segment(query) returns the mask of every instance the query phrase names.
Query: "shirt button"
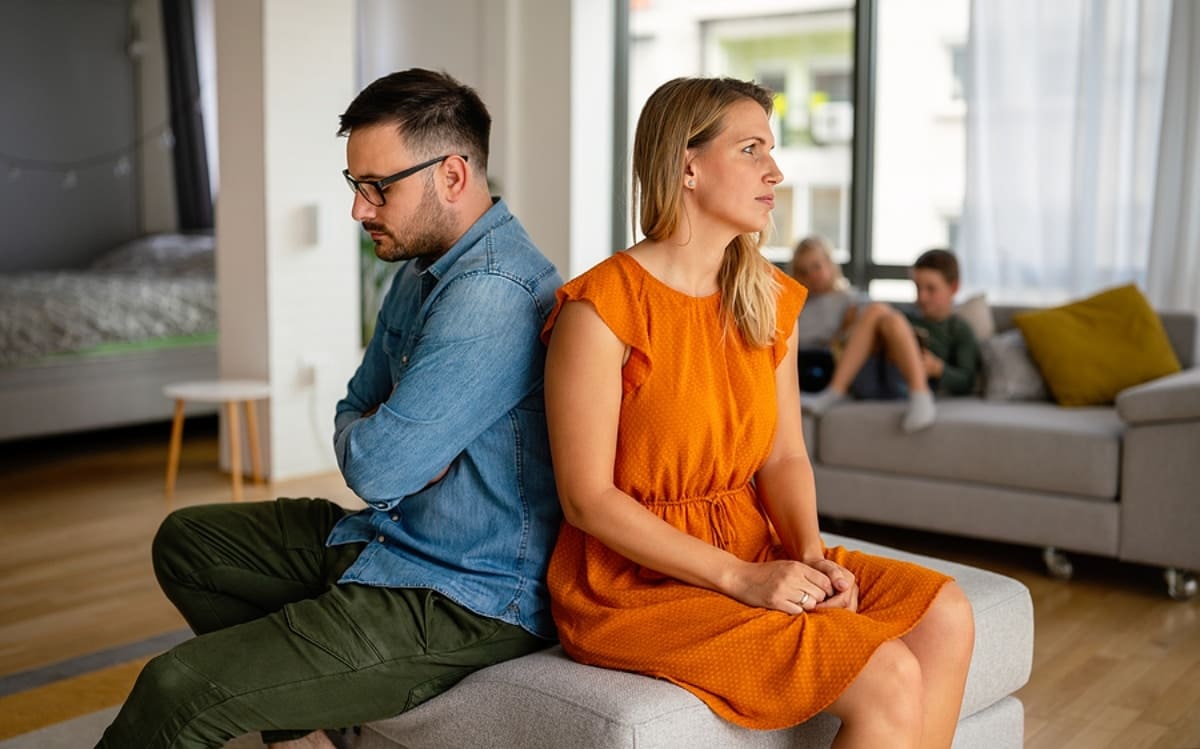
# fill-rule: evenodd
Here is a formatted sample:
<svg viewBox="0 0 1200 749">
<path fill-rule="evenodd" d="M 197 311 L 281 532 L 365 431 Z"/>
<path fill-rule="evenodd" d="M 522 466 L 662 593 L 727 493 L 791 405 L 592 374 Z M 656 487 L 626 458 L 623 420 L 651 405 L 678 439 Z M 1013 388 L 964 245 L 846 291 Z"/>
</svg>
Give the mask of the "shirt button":
<svg viewBox="0 0 1200 749">
<path fill-rule="evenodd" d="M 408 359 L 408 355 L 402 355 L 401 359 L 401 363 L 403 364 L 407 364 Z"/>
<path fill-rule="evenodd" d="M 387 504 L 383 502 L 378 502 L 380 503 L 375 503 L 375 507 L 379 509 L 387 509 Z"/>
<path fill-rule="evenodd" d="M 391 516 L 391 520 L 397 523 L 400 519 L 400 515 L 398 514 L 392 514 Z"/>
<path fill-rule="evenodd" d="M 381 535 L 380 534 L 377 538 L 377 542 L 384 543 L 386 539 L 385 540 L 385 536 Z"/>
</svg>

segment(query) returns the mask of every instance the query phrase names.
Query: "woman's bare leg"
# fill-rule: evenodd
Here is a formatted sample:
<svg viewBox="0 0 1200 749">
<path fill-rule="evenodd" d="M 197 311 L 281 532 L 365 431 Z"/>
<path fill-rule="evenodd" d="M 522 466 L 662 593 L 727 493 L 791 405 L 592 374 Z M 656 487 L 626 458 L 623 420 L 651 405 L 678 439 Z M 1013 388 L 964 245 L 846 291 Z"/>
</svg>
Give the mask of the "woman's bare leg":
<svg viewBox="0 0 1200 749">
<path fill-rule="evenodd" d="M 885 643 L 878 648 L 861 673 L 827 710 L 842 720 L 842 726 L 832 745 L 833 749 L 852 749 L 886 747 L 894 749 L 915 749 L 920 746 L 924 711 L 923 682 L 919 661 L 902 640 Z"/>
<path fill-rule="evenodd" d="M 951 582 L 941 590 L 928 611 L 914 630 L 902 639 L 919 662 L 924 697 L 923 730 L 920 748 L 925 749 L 946 749 L 950 747 L 959 718 L 965 685 L 974 645 L 974 620 L 971 605 L 958 585 Z"/>
</svg>

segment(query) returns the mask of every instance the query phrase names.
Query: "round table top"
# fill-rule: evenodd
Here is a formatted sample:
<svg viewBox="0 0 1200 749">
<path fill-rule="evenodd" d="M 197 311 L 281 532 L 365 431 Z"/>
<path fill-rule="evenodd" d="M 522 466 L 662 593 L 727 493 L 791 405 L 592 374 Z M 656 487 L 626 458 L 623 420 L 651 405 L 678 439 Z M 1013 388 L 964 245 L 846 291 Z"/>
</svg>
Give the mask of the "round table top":
<svg viewBox="0 0 1200 749">
<path fill-rule="evenodd" d="M 222 403 L 232 401 L 245 401 L 267 399 L 270 395 L 270 384 L 264 381 L 252 380 L 213 380 L 211 381 L 192 381 L 168 384 L 162 391 L 167 397 L 178 400 Z"/>
</svg>

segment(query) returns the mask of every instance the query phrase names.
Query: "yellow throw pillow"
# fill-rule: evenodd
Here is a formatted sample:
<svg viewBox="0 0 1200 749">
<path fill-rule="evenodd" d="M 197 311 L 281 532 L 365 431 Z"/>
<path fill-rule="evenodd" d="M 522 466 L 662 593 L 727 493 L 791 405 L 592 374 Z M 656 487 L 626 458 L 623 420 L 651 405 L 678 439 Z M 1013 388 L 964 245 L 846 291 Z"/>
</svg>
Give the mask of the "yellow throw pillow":
<svg viewBox="0 0 1200 749">
<path fill-rule="evenodd" d="M 1064 306 L 1014 315 L 1013 322 L 1021 331 L 1031 356 L 1040 369 L 1055 400 L 1064 407 L 1110 404 L 1121 390 L 1181 370 L 1180 365 L 1159 318 L 1137 287 L 1131 284 L 1105 291 L 1091 297 Z"/>
</svg>

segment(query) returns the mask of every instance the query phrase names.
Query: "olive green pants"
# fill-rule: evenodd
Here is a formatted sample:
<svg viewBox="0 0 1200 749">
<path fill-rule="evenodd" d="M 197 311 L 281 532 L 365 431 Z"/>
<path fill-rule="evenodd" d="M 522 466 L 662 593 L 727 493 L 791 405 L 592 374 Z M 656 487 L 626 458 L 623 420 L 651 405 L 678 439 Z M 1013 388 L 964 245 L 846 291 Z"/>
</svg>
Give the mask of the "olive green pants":
<svg viewBox="0 0 1200 749">
<path fill-rule="evenodd" d="M 283 499 L 273 502 L 199 506 L 177 510 L 165 520 L 154 541 L 153 559 L 160 586 L 198 635 L 147 663 L 126 703 L 98 745 L 107 749 L 218 748 L 236 736 L 260 730 L 266 742 L 296 738 L 317 729 L 346 727 L 396 715 L 446 690 L 474 670 L 546 647 L 549 643 L 515 626 L 470 612 L 431 589 L 391 589 L 336 582 L 361 551 L 362 545 L 325 547 L 326 536 L 345 510 L 326 500 Z"/>
</svg>

